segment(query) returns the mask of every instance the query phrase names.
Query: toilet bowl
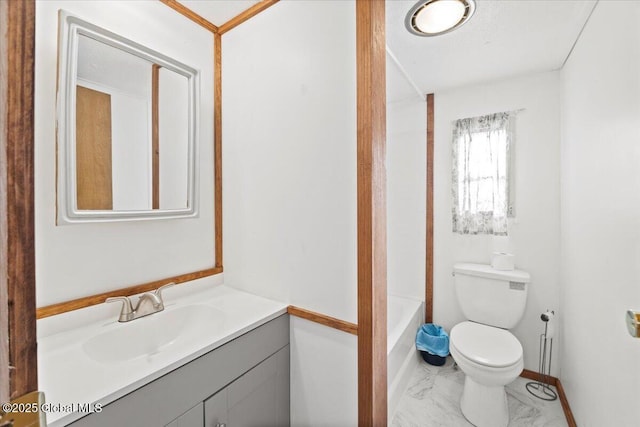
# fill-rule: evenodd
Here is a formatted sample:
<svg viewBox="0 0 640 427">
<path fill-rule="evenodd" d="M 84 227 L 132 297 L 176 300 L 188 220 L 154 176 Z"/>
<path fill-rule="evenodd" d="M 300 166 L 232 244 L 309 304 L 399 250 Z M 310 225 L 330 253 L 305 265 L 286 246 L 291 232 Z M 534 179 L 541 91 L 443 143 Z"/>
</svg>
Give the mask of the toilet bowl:
<svg viewBox="0 0 640 427">
<path fill-rule="evenodd" d="M 507 427 L 509 420 L 508 406 L 504 386 L 516 379 L 523 370 L 523 350 L 519 341 L 508 330 L 470 321 L 465 321 L 454 326 L 450 334 L 450 352 L 456 362 L 465 375 L 465 383 L 461 403 L 461 410 L 466 419 L 477 427 Z"/>
</svg>

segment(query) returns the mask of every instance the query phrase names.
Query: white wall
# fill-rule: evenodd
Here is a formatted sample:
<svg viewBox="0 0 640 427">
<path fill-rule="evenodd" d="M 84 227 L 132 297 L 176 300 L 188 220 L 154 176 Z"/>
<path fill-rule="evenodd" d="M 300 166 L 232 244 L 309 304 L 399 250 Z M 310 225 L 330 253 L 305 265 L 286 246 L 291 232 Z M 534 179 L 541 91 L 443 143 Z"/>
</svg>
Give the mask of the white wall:
<svg viewBox="0 0 640 427">
<path fill-rule="evenodd" d="M 634 402 L 640 385 L 640 340 L 629 337 L 624 322 L 625 311 L 630 308 L 640 309 L 640 32 L 640 2 L 617 1 L 600 1 L 562 73 L 562 240 L 562 304 L 564 319 L 561 380 L 578 425 L 584 427 L 637 425 L 640 419 L 640 406 Z"/>
<path fill-rule="evenodd" d="M 557 72 L 549 72 L 493 83 L 464 87 L 444 92 L 435 93 L 434 216 L 434 321 L 449 329 L 464 319 L 456 298 L 452 273 L 452 266 L 458 262 L 489 263 L 492 251 L 508 251 L 515 254 L 517 268 L 530 272 L 532 279 L 529 290 L 526 312 L 523 319 L 513 332 L 523 345 L 525 368 L 538 371 L 539 336 L 543 328 L 539 315 L 547 309 L 558 310 L 560 286 L 559 165 L 560 124 L 559 103 L 559 76 Z M 517 115 L 515 148 L 512 152 L 515 157 L 514 174 L 516 219 L 510 226 L 508 237 L 494 237 L 486 235 L 461 235 L 452 232 L 451 165 L 451 122 L 457 119 L 517 109 L 525 109 Z M 554 357 L 552 374 L 558 375 L 557 350 Z M 564 339 L 560 335 L 555 341 Z"/>
<path fill-rule="evenodd" d="M 165 68 L 160 68 L 159 73 L 159 149 L 160 153 L 159 166 L 159 173 L 160 209 L 174 209 L 187 207 L 188 189 L 188 162 L 189 120 L 188 78 Z"/>
<path fill-rule="evenodd" d="M 426 218 L 426 103 L 414 93 L 411 98 L 387 104 L 387 274 L 388 293 L 421 300 L 425 300 Z M 390 69 L 394 64 L 387 64 Z"/>
<path fill-rule="evenodd" d="M 210 119 L 213 115 L 213 39 L 209 32 L 157 1 L 88 2 L 51 0 L 36 2 L 35 139 L 35 197 L 37 305 L 42 306 L 152 280 L 211 267 L 214 259 L 213 218 L 213 125 Z M 201 71 L 200 140 L 201 171 L 200 206 L 200 218 L 56 226 L 56 82 L 58 9 L 64 9 L 82 18 L 192 66 Z"/>
<path fill-rule="evenodd" d="M 241 289 L 352 322 L 357 320 L 356 182 L 356 105 L 355 2 L 341 1 L 290 1 L 278 3 L 224 35 L 222 48 L 223 112 L 224 259 L 226 284 Z M 294 425 L 317 425 L 327 418 L 334 425 L 347 426 L 357 424 L 356 361 L 356 340 L 344 333 L 321 326 L 312 327 L 293 318 L 291 325 L 292 420 Z M 335 372 L 352 373 L 339 385 L 329 381 Z"/>
<path fill-rule="evenodd" d="M 358 370 L 357 365 L 357 336 L 291 316 L 291 327 L 291 426 L 302 427 L 327 426 L 340 427 L 357 425 L 358 410 L 357 399 Z"/>
<path fill-rule="evenodd" d="M 121 92 L 111 92 L 111 108 L 112 189 L 113 210 L 143 210 L 152 208 L 151 151 L 151 109 L 149 98 L 141 98 Z"/>
</svg>

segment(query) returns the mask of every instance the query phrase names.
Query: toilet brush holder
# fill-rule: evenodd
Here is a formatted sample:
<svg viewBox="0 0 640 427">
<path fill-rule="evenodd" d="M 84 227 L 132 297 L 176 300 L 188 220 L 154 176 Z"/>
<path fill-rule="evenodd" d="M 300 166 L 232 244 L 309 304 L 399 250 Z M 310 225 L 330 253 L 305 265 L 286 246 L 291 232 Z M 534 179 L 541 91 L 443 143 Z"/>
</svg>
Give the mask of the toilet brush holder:
<svg viewBox="0 0 640 427">
<path fill-rule="evenodd" d="M 554 311 L 547 311 L 541 315 L 541 319 L 544 323 L 544 333 L 540 335 L 539 365 L 538 376 L 538 381 L 534 381 L 526 383 L 526 388 L 531 394 L 540 399 L 548 401 L 553 401 L 557 399 L 557 393 L 551 387 L 550 383 L 551 361 L 553 345 L 553 338 L 555 330 L 553 321 L 554 315 Z"/>
</svg>

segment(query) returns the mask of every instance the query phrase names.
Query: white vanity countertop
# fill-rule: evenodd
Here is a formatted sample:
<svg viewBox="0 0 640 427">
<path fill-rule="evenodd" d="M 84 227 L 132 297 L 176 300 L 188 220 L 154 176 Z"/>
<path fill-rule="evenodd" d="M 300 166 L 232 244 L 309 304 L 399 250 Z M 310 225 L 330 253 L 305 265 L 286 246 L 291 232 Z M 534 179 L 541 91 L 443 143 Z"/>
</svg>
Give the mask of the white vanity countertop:
<svg viewBox="0 0 640 427">
<path fill-rule="evenodd" d="M 86 415 L 78 412 L 67 412 L 69 406 L 55 413 L 56 405 L 99 404 L 103 406 L 257 327 L 285 313 L 288 305 L 230 288 L 224 285 L 213 285 L 200 278 L 199 283 L 180 285 L 163 292 L 166 316 L 178 310 L 189 311 L 189 306 L 198 306 L 194 312 L 201 313 L 209 308 L 217 314 L 211 328 L 200 326 L 197 334 L 191 334 L 188 339 L 178 337 L 151 354 L 124 361 L 98 361 L 96 357 L 91 357 L 85 349 L 86 344 L 91 338 L 104 333 L 112 333 L 125 325 L 136 326 L 147 331 L 143 322 L 151 325 L 155 314 L 123 324 L 117 322 L 120 304 L 101 305 L 73 312 L 38 320 L 38 367 L 39 389 L 45 393 L 45 401 L 54 407 L 46 413 L 49 427 L 63 426 Z"/>
</svg>

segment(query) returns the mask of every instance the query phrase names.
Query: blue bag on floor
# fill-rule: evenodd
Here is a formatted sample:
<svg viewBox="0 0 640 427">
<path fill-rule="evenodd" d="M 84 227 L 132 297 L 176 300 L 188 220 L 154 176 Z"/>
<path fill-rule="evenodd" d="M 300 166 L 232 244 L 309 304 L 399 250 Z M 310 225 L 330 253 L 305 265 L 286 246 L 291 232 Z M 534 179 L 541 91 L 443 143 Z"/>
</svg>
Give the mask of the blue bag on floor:
<svg viewBox="0 0 640 427">
<path fill-rule="evenodd" d="M 416 348 L 421 351 L 425 351 L 433 355 L 444 357 L 449 356 L 449 336 L 440 325 L 430 324 L 424 324 L 418 331 L 416 337 Z"/>
</svg>

